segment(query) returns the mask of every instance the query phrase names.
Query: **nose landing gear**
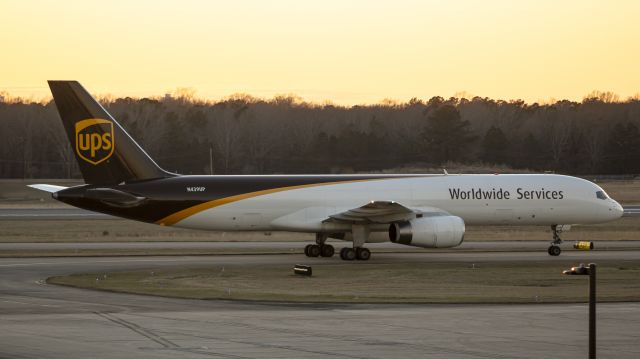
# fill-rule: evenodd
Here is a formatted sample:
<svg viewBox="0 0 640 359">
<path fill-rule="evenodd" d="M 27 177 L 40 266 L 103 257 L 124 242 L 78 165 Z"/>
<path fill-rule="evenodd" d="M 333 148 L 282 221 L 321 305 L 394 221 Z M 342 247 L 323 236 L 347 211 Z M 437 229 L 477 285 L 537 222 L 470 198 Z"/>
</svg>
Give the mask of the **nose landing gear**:
<svg viewBox="0 0 640 359">
<path fill-rule="evenodd" d="M 553 244 L 548 247 L 548 254 L 552 256 L 558 256 L 561 254 L 561 250 L 560 246 Z"/>
<path fill-rule="evenodd" d="M 548 254 L 552 256 L 558 256 L 560 255 L 562 250 L 561 251 L 560 244 L 562 243 L 562 239 L 560 237 L 560 233 L 562 232 L 563 226 L 553 225 L 552 224 L 551 228 L 553 232 L 553 240 L 548 248 Z"/>
</svg>

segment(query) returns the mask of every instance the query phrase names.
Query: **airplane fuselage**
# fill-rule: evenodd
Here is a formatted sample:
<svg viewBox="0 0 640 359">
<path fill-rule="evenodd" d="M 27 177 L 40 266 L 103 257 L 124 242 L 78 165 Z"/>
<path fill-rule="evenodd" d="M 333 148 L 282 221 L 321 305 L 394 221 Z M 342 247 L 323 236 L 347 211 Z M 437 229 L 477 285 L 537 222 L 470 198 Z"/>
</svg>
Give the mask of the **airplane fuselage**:
<svg viewBox="0 0 640 359">
<path fill-rule="evenodd" d="M 204 230 L 249 231 L 346 232 L 351 230 L 350 224 L 325 222 L 330 215 L 361 206 L 373 200 L 386 200 L 393 201 L 426 213 L 443 211 L 462 218 L 467 225 L 552 225 L 601 223 L 620 218 L 623 208 L 594 183 L 575 177 L 547 174 L 518 174 L 514 175 L 422 175 L 262 176 L 183 176 L 136 182 L 109 187 L 144 198 L 144 202 L 131 208 L 114 206 L 103 201 L 85 198 L 84 192 L 89 188 L 101 188 L 95 185 L 70 188 L 57 193 L 57 199 L 79 207 L 132 219 L 165 225 Z M 388 225 L 371 223 L 372 232 L 385 232 Z"/>
</svg>

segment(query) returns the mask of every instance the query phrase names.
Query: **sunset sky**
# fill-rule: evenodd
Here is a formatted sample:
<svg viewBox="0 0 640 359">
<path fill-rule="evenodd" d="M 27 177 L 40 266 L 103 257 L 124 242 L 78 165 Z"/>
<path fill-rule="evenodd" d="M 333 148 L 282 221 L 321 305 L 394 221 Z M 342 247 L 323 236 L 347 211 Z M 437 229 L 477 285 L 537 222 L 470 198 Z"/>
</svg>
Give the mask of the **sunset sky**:
<svg viewBox="0 0 640 359">
<path fill-rule="evenodd" d="M 346 1 L 187 1 L 4 1 L 0 1 L 0 90 L 17 96 L 41 98 L 49 95 L 46 79 L 77 79 L 94 94 L 122 96 L 159 96 L 181 87 L 193 88 L 199 97 L 217 99 L 236 93 L 246 93 L 261 97 L 292 93 L 317 103 L 326 100 L 345 105 L 371 103 L 387 98 L 405 101 L 413 97 L 426 99 L 438 95 L 446 97 L 459 93 L 505 99 L 523 99 L 529 102 L 562 99 L 580 100 L 592 90 L 612 91 L 624 98 L 640 93 L 640 1 Z"/>
</svg>

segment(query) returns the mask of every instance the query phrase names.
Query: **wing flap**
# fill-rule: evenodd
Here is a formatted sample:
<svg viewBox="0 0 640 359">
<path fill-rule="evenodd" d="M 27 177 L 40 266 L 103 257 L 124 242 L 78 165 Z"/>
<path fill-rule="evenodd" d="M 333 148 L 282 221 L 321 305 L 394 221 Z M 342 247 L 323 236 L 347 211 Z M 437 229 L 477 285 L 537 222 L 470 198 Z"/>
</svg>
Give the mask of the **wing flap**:
<svg viewBox="0 0 640 359">
<path fill-rule="evenodd" d="M 362 206 L 357 208 L 347 210 L 330 216 L 325 222 L 338 222 L 361 223 L 389 223 L 395 221 L 406 219 L 413 218 L 417 212 L 394 201 L 372 201 Z"/>
</svg>

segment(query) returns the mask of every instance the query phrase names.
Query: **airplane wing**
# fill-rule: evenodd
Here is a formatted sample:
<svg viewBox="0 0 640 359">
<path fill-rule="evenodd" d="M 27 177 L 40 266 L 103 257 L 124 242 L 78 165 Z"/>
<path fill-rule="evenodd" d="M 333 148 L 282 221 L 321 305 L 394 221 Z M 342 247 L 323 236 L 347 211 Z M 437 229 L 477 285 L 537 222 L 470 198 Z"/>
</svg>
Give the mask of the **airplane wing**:
<svg viewBox="0 0 640 359">
<path fill-rule="evenodd" d="M 335 214 L 331 215 L 323 222 L 362 223 L 390 223 L 396 221 L 406 220 L 427 214 L 444 213 L 436 208 L 425 210 L 419 209 L 412 209 L 402 205 L 394 201 L 372 201 L 360 207 L 348 210 Z"/>
<path fill-rule="evenodd" d="M 51 193 L 54 193 L 65 189 L 69 187 L 60 186 L 45 184 L 33 184 L 31 185 L 26 185 L 31 188 L 32 188 Z"/>
</svg>

